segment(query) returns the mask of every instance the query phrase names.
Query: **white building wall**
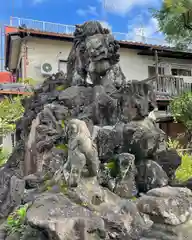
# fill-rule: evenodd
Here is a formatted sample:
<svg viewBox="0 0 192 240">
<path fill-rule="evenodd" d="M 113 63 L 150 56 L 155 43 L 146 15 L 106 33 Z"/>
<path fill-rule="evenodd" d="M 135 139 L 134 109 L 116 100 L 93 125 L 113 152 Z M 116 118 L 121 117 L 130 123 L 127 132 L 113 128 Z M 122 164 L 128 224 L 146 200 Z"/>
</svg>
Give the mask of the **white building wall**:
<svg viewBox="0 0 192 240">
<path fill-rule="evenodd" d="M 27 77 L 33 78 L 33 79 L 38 81 L 42 81 L 46 78 L 41 74 L 41 64 L 45 62 L 50 62 L 57 73 L 58 69 L 58 63 L 59 59 L 63 60 L 67 60 L 70 51 L 72 46 L 71 42 L 55 40 L 34 38 L 30 37 L 27 43 L 28 51 L 28 56 L 27 58 L 28 64 L 26 69 Z M 146 56 L 136 55 L 140 50 L 136 50 L 121 48 L 120 51 L 120 64 L 125 75 L 127 79 L 131 79 L 142 80 L 148 77 L 148 66 L 154 66 L 154 56 Z M 169 64 L 174 63 L 174 68 L 177 64 L 178 66 L 187 64 L 185 65 L 191 69 L 192 67 L 192 61 L 190 60 L 177 59 L 167 58 L 166 59 L 160 58 L 160 62 L 168 62 L 167 69 L 164 74 L 170 74 L 171 76 L 170 68 Z"/>
<path fill-rule="evenodd" d="M 63 41 L 55 40 L 50 40 L 34 38 L 31 38 L 27 43 L 28 51 L 27 58 L 28 64 L 26 70 L 27 77 L 31 78 L 38 81 L 43 81 L 46 77 L 41 74 L 41 64 L 47 62 L 51 63 L 56 74 L 57 71 L 58 73 L 58 63 L 59 59 L 63 60 L 67 60 L 69 54 L 72 46 L 72 43 Z"/>
<path fill-rule="evenodd" d="M 12 142 L 11 134 L 12 133 L 8 134 L 4 137 L 3 136 L 3 141 L 2 146 L 3 150 L 9 153 L 11 153 L 13 149 Z"/>
</svg>

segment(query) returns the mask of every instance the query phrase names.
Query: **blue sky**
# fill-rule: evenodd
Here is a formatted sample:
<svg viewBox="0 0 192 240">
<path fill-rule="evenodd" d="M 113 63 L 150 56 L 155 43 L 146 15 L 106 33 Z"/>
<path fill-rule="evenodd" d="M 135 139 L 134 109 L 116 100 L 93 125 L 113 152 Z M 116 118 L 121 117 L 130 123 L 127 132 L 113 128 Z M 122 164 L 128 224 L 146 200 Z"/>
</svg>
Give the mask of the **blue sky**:
<svg viewBox="0 0 192 240">
<path fill-rule="evenodd" d="M 157 22 L 151 16 L 149 12 L 149 8 L 159 8 L 161 4 L 162 0 L 29 0 L 0 0 L 1 5 L 0 12 L 0 21 L 4 23 L 8 23 L 10 15 L 17 17 L 28 18 L 45 21 L 61 23 L 66 24 L 73 25 L 77 23 L 81 23 L 88 20 L 98 20 L 106 22 L 107 25 L 111 27 L 113 32 L 119 32 L 128 33 L 133 36 L 135 35 L 140 27 L 144 27 L 144 31 L 146 36 L 151 37 L 162 37 L 158 32 Z"/>
</svg>

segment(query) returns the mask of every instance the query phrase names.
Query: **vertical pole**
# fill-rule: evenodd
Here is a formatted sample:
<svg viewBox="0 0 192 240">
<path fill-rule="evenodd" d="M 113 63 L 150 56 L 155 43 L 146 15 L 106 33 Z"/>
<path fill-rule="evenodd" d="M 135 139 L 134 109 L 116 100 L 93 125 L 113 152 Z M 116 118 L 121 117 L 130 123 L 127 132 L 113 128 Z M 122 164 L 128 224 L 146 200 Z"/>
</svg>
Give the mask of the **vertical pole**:
<svg viewBox="0 0 192 240">
<path fill-rule="evenodd" d="M 159 74 L 158 69 L 158 53 L 156 49 L 155 51 L 155 66 L 156 76 L 158 77 Z"/>
<path fill-rule="evenodd" d="M 159 66 L 158 61 L 158 53 L 156 49 L 155 51 L 155 68 L 156 82 L 156 88 L 158 88 L 159 80 L 159 70 L 158 72 L 159 69 L 158 64 Z"/>
</svg>

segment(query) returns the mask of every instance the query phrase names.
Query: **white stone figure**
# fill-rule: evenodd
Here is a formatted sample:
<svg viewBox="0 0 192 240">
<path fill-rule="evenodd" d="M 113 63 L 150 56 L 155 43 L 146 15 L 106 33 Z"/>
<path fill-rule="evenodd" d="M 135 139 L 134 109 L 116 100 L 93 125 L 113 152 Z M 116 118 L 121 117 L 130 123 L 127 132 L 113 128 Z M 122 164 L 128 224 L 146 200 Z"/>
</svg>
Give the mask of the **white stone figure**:
<svg viewBox="0 0 192 240">
<path fill-rule="evenodd" d="M 96 176 L 98 172 L 99 165 L 97 149 L 96 150 L 96 145 L 94 144 L 89 131 L 85 122 L 81 120 L 75 119 L 73 119 L 69 121 L 68 128 L 68 135 L 69 139 L 68 144 L 68 158 L 67 162 L 64 167 L 67 171 L 70 171 L 69 181 L 69 185 L 72 186 L 77 186 L 77 184 L 80 180 L 81 175 L 82 171 L 86 165 L 90 177 L 91 176 Z"/>
</svg>

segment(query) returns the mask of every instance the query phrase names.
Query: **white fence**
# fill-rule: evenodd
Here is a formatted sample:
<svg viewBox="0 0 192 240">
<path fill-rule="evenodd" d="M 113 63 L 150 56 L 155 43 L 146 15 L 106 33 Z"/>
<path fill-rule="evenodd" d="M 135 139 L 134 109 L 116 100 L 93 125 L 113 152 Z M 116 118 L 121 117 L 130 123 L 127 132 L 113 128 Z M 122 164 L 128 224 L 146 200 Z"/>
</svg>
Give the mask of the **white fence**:
<svg viewBox="0 0 192 240">
<path fill-rule="evenodd" d="M 10 25 L 15 27 L 19 27 L 20 26 L 25 25 L 26 28 L 31 29 L 37 30 L 45 32 L 63 33 L 69 34 L 73 34 L 74 30 L 75 30 L 75 26 L 71 25 L 60 24 L 56 23 L 41 21 L 31 19 L 27 19 L 15 17 L 11 17 L 10 20 Z"/>
<path fill-rule="evenodd" d="M 51 32 L 63 34 L 73 34 L 73 33 L 75 30 L 75 26 L 71 25 L 68 25 L 57 23 L 48 22 L 35 20 L 31 19 L 27 19 L 15 17 L 11 17 L 10 20 L 10 25 L 15 27 L 19 27 L 20 26 L 25 25 L 26 28 L 31 29 L 47 32 Z M 121 41 L 133 41 L 140 42 L 148 44 L 158 45 L 162 45 L 169 46 L 169 44 L 165 41 L 161 39 L 144 37 L 145 36 L 137 35 L 131 36 L 129 33 L 113 32 L 113 34 L 116 40 Z"/>
</svg>

